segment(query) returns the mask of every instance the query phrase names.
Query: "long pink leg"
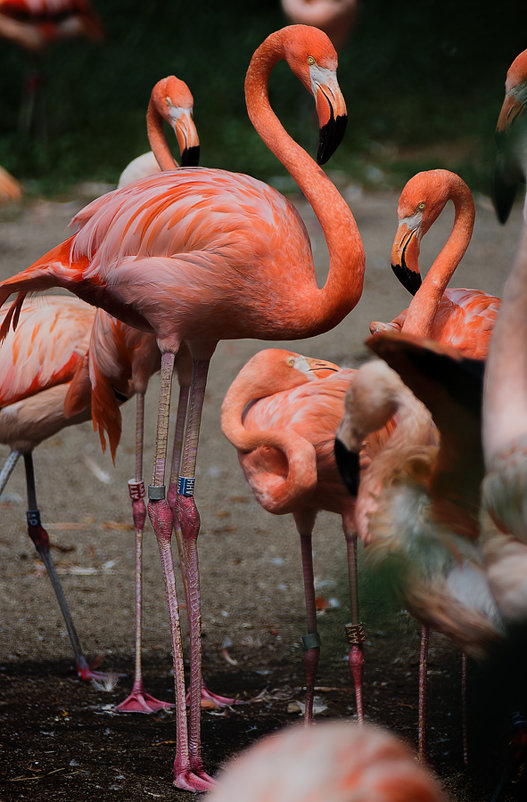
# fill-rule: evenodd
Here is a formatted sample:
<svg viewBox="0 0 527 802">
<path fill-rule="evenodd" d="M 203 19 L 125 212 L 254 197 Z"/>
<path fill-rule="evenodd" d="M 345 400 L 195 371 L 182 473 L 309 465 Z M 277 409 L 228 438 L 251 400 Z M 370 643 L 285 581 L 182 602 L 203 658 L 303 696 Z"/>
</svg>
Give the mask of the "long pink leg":
<svg viewBox="0 0 527 802">
<path fill-rule="evenodd" d="M 199 515 L 194 499 L 194 488 L 196 461 L 202 410 L 210 359 L 193 361 L 193 370 L 187 424 L 184 442 L 177 496 L 175 502 L 175 525 L 179 522 L 184 540 L 187 572 L 187 611 L 189 618 L 190 652 L 190 701 L 189 750 L 191 765 L 194 773 L 210 782 L 210 777 L 204 772 L 201 755 L 201 744 L 200 727 L 202 680 L 201 657 L 201 610 L 197 545 L 200 523 Z"/>
<path fill-rule="evenodd" d="M 365 639 L 364 628 L 360 621 L 358 595 L 357 566 L 357 535 L 353 527 L 348 526 L 347 522 L 343 519 L 344 534 L 346 538 L 350 597 L 351 623 L 346 625 L 346 634 L 350 648 L 349 659 L 350 672 L 354 683 L 355 691 L 357 715 L 358 722 L 362 724 L 364 720 L 363 707 L 363 696 L 362 692 L 364 659 L 363 652 L 363 643 Z"/>
<path fill-rule="evenodd" d="M 120 675 L 100 672 L 93 669 L 88 663 L 82 652 L 80 643 L 59 577 L 56 570 L 50 551 L 50 546 L 48 533 L 42 526 L 36 499 L 36 491 L 32 455 L 31 452 L 24 454 L 28 504 L 27 520 L 28 532 L 45 566 L 63 616 L 75 657 L 77 675 L 84 680 L 98 679 L 103 681 L 108 679 L 113 680 Z"/>
<path fill-rule="evenodd" d="M 171 625 L 177 726 L 177 744 L 173 770 L 174 774 L 174 785 L 185 790 L 198 791 L 207 791 L 214 783 L 206 774 L 193 771 L 189 753 L 189 739 L 187 725 L 183 656 L 179 612 L 171 548 L 171 539 L 173 522 L 172 513 L 165 497 L 165 488 L 164 483 L 169 422 L 171 381 L 174 364 L 174 353 L 163 353 L 161 365 L 161 387 L 154 461 L 153 481 L 148 490 L 149 496 L 148 513 L 157 538 L 161 559 Z"/>
<path fill-rule="evenodd" d="M 305 710 L 304 719 L 305 725 L 311 725 L 313 716 L 314 686 L 319 657 L 321 641 L 317 629 L 316 610 L 312 553 L 312 542 L 313 516 L 295 514 L 295 520 L 300 536 L 306 611 L 307 634 L 302 637 L 304 649 L 303 657 L 305 670 L 306 684 Z"/>
<path fill-rule="evenodd" d="M 178 484 L 187 410 L 190 387 L 183 384 L 180 388 L 176 420 L 175 429 L 170 483 L 167 493 L 167 499 L 172 510 L 174 518 L 174 529 L 178 548 L 181 571 L 185 593 L 187 613 L 190 609 L 187 574 L 186 557 L 182 532 L 177 515 L 176 506 Z M 202 682 L 201 697 L 201 702 L 207 702 L 219 708 L 237 704 L 238 700 L 229 697 L 225 697 L 214 693 L 207 688 L 204 682 Z"/>
<path fill-rule="evenodd" d="M 421 639 L 419 669 L 419 693 L 418 716 L 418 758 L 423 764 L 426 760 L 426 719 L 427 685 L 428 658 L 429 636 L 429 630 L 428 626 L 422 625 L 421 630 Z"/>
<path fill-rule="evenodd" d="M 136 536 L 135 600 L 136 625 L 135 632 L 135 667 L 133 687 L 129 696 L 113 709 L 118 712 L 139 713 L 147 714 L 172 707 L 172 703 L 161 701 L 145 691 L 142 676 L 142 555 L 143 532 L 146 515 L 146 507 L 144 501 L 145 490 L 143 478 L 144 407 L 144 393 L 138 392 L 136 396 L 136 454 L 135 479 L 128 482 L 129 491 L 132 504 L 132 512 Z"/>
</svg>

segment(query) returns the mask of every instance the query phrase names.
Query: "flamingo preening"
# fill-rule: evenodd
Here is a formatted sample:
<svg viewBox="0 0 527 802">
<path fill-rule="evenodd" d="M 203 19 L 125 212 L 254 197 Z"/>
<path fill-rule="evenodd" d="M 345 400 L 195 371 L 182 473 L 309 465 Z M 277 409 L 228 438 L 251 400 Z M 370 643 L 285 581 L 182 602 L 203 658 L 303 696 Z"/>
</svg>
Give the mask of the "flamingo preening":
<svg viewBox="0 0 527 802">
<path fill-rule="evenodd" d="M 374 802 L 448 802 L 439 783 L 430 771 L 417 764 L 407 744 L 389 732 L 369 723 L 362 727 L 350 722 L 326 720 L 309 729 L 294 725 L 270 734 L 259 740 L 229 761 L 219 777 L 217 787 L 205 797 L 208 802 L 260 802 L 271 799 L 276 802 Z"/>
<path fill-rule="evenodd" d="M 332 363 L 304 357 L 296 353 L 279 349 L 267 349 L 254 355 L 242 369 L 228 390 L 222 405 L 222 429 L 229 441 L 237 448 L 242 469 L 255 497 L 265 509 L 274 514 L 292 513 L 300 536 L 308 632 L 303 638 L 306 687 L 305 721 L 309 724 L 312 719 L 315 675 L 320 651 L 320 640 L 317 629 L 312 550 L 312 534 L 318 510 L 328 510 L 341 515 L 347 546 L 352 622 L 345 628 L 350 646 L 349 664 L 355 685 L 358 720 L 363 721 L 362 684 L 364 632 L 358 614 L 356 546 L 357 542 L 354 518 L 355 504 L 339 475 L 333 455 L 333 444 L 337 428 L 344 413 L 344 397 L 354 371 L 340 369 Z"/>
<path fill-rule="evenodd" d="M 84 656 L 68 605 L 51 555 L 49 537 L 41 522 L 36 495 L 35 477 L 32 452 L 43 441 L 66 427 L 90 419 L 89 401 L 75 416 L 67 417 L 64 411 L 64 402 L 77 370 L 87 352 L 91 329 L 96 310 L 78 299 L 55 296 L 44 296 L 24 305 L 16 331 L 9 332 L 0 353 L 0 441 L 10 447 L 11 452 L 0 473 L 0 493 L 4 488 L 21 454 L 24 459 L 28 500 L 27 524 L 29 534 L 45 566 L 57 598 L 74 652 L 78 677 L 86 680 L 105 676 L 91 667 Z"/>
<path fill-rule="evenodd" d="M 346 106 L 336 79 L 337 55 L 325 33 L 307 26 L 289 26 L 270 35 L 254 53 L 246 76 L 245 89 L 249 116 L 260 136 L 293 177 L 316 213 L 326 238 L 330 261 L 328 277 L 322 289 L 317 284 L 307 230 L 293 205 L 271 187 L 248 176 L 204 168 L 170 170 L 99 198 L 74 217 L 78 232 L 38 260 L 33 266 L 0 284 L 0 305 L 14 292 L 19 293 L 3 324 L 4 335 L 28 292 L 59 284 L 132 326 L 155 333 L 161 353 L 161 391 L 152 483 L 149 488 L 148 512 L 158 539 L 166 586 L 172 628 L 178 738 L 174 767 L 175 785 L 190 790 L 205 790 L 212 784 L 202 765 L 200 738 L 201 665 L 199 635 L 199 585 L 196 546 L 200 520 L 194 498 L 194 480 L 200 420 L 209 362 L 218 341 L 226 338 L 293 339 L 311 336 L 334 327 L 358 302 L 363 287 L 364 249 L 350 208 L 325 173 L 285 131 L 269 105 L 267 83 L 272 67 L 282 58 L 315 99 L 322 134 L 317 159 L 325 163 L 345 133 Z M 172 482 L 167 496 L 164 482 L 166 459 L 171 378 L 175 357 L 184 341 L 189 346 L 194 366 L 178 483 Z M 185 542 L 191 635 L 190 726 L 187 732 L 183 667 L 178 607 L 170 545 L 172 526 L 180 527 Z"/>
<path fill-rule="evenodd" d="M 408 334 L 414 334 L 456 347 L 463 355 L 475 358 L 485 358 L 489 341 L 501 300 L 480 290 L 446 288 L 469 244 L 474 226 L 475 210 L 471 192 L 463 180 L 454 173 L 443 169 L 436 169 L 415 174 L 406 184 L 399 199 L 398 210 L 399 224 L 392 248 L 391 261 L 393 270 L 400 281 L 415 297 L 407 308 L 388 324 L 374 322 L 370 324 L 370 333 L 389 330 L 401 330 Z M 446 243 L 434 261 L 422 283 L 418 260 L 421 240 L 441 213 L 449 200 L 453 200 L 455 211 L 454 225 Z"/>
</svg>

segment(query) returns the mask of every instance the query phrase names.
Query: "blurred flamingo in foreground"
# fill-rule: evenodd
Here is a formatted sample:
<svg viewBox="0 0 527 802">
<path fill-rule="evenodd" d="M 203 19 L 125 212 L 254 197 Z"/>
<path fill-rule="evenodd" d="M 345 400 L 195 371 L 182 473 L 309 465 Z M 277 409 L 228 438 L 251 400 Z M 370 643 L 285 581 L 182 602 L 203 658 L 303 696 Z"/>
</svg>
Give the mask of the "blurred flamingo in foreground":
<svg viewBox="0 0 527 802">
<path fill-rule="evenodd" d="M 307 688 L 305 711 L 306 724 L 312 721 L 314 685 L 320 650 L 320 639 L 317 631 L 312 552 L 312 534 L 318 510 L 328 510 L 341 515 L 347 545 L 352 621 L 346 628 L 350 649 L 349 663 L 355 685 L 358 720 L 363 720 L 362 689 L 363 654 L 362 647 L 364 636 L 358 613 L 355 515 L 355 504 L 341 479 L 334 461 L 333 446 L 336 431 L 344 412 L 344 397 L 354 371 L 339 369 L 334 363 L 304 357 L 296 353 L 279 349 L 267 349 L 256 354 L 242 369 L 228 390 L 222 406 L 222 428 L 225 435 L 237 449 L 244 474 L 258 502 L 268 511 L 275 514 L 292 513 L 300 536 L 308 632 L 303 638 Z"/>
<path fill-rule="evenodd" d="M 346 397 L 346 411 L 336 442 L 336 456 L 352 492 L 358 492 L 356 518 L 359 537 L 370 542 L 365 551 L 367 561 L 384 571 L 404 605 L 424 625 L 448 635 L 465 653 L 483 658 L 491 644 L 502 636 L 501 617 L 488 585 L 479 539 L 479 488 L 482 477 L 480 431 L 481 363 L 463 358 L 454 350 L 429 342 L 426 349 L 416 337 L 384 333 L 373 336 L 367 343 L 405 379 L 380 361 L 360 367 Z M 393 416 L 396 425 L 390 437 L 357 481 L 357 454 L 363 439 Z M 424 757 L 425 741 L 425 692 L 427 639 L 423 641 L 420 668 L 419 750 Z"/>
<path fill-rule="evenodd" d="M 447 798 L 433 774 L 417 764 L 408 746 L 393 734 L 372 724 L 362 726 L 344 721 L 322 721 L 314 727 L 306 729 L 297 725 L 279 730 L 259 740 L 228 762 L 219 777 L 217 787 L 205 797 L 208 802 L 297 802 L 447 802 Z"/>
<path fill-rule="evenodd" d="M 0 37 L 9 40 L 29 53 L 33 64 L 32 72 L 26 83 L 27 98 L 21 109 L 20 118 L 20 128 L 28 134 L 35 124 L 38 137 L 45 138 L 45 119 L 43 100 L 40 96 L 43 80 L 38 62 L 50 44 L 58 40 L 85 37 L 100 43 L 104 37 L 104 28 L 99 17 L 87 0 L 0 0 Z M 40 119 L 35 119 L 38 112 Z M 43 108 L 37 109 L 38 104 Z"/>
<path fill-rule="evenodd" d="M 472 235 L 475 213 L 474 205 L 469 188 L 459 176 L 447 170 L 437 169 L 416 174 L 406 184 L 399 199 L 398 212 L 399 223 L 392 250 L 391 261 L 393 270 L 400 281 L 414 296 L 410 306 L 388 324 L 374 322 L 369 325 L 372 334 L 380 331 L 401 330 L 408 334 L 416 334 L 457 348 L 463 355 L 474 358 L 485 358 L 500 302 L 499 299 L 479 290 L 446 288 L 467 249 Z M 434 261 L 422 283 L 418 263 L 420 241 L 441 213 L 449 200 L 453 201 L 455 209 L 454 225 L 445 245 Z"/>
<path fill-rule="evenodd" d="M 90 416 L 89 403 L 78 415 L 68 418 L 64 412 L 64 401 L 78 366 L 86 353 L 95 312 L 93 308 L 76 298 L 46 296 L 25 304 L 16 331 L 9 332 L 0 353 L 0 441 L 11 448 L 11 452 L 0 474 L 0 492 L 2 492 L 20 455 L 24 456 L 28 501 L 27 521 L 29 534 L 46 568 L 64 618 L 75 656 L 77 674 L 81 679 L 103 678 L 107 676 L 90 668 L 83 654 L 67 602 L 51 556 L 49 538 L 41 523 L 37 502 L 32 452 L 42 442 L 67 426 L 88 420 Z"/>
<path fill-rule="evenodd" d="M 314 26 L 322 30 L 328 35 L 336 49 L 340 50 L 345 44 L 350 34 L 355 22 L 358 6 L 358 0 L 281 0 L 284 13 L 292 23 L 310 25 Z"/>
<path fill-rule="evenodd" d="M 316 100 L 322 136 L 317 160 L 325 163 L 344 135 L 346 115 L 345 103 L 336 79 L 337 55 L 326 35 L 314 28 L 293 25 L 271 34 L 256 51 L 248 69 L 245 86 L 249 116 L 260 136 L 297 182 L 320 221 L 328 246 L 330 265 L 325 286 L 318 288 L 307 231 L 295 207 L 275 190 L 251 177 L 219 170 L 179 168 L 100 197 L 74 218 L 80 230 L 21 274 L 0 283 L 0 305 L 13 292 L 20 293 L 6 316 L 1 334 L 7 331 L 27 292 L 60 284 L 133 326 L 155 333 L 162 354 L 161 390 L 152 484 L 149 488 L 148 511 L 158 540 L 166 585 L 172 627 L 178 739 L 174 770 L 176 786 L 191 790 L 205 790 L 212 782 L 202 767 L 200 740 L 201 674 L 199 580 L 196 547 L 200 520 L 193 496 L 198 437 L 209 362 L 218 341 L 225 338 L 296 339 L 323 333 L 335 325 L 358 303 L 363 287 L 364 251 L 356 223 L 346 202 L 324 172 L 286 132 L 269 105 L 267 83 L 271 69 L 282 57 Z M 167 500 L 164 484 L 171 382 L 174 360 L 183 341 L 188 343 L 193 359 L 193 373 L 179 482 L 170 486 Z M 191 623 L 190 728 L 187 734 L 182 653 L 177 598 L 170 545 L 172 525 L 182 529 L 186 550 Z"/>
</svg>

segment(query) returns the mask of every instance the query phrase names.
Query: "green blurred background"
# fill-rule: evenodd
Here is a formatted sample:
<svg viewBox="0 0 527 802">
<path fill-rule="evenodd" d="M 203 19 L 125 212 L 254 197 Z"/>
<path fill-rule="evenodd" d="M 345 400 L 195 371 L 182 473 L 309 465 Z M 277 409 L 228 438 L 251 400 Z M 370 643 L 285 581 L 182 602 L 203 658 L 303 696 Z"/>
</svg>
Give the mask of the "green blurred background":
<svg viewBox="0 0 527 802">
<path fill-rule="evenodd" d="M 114 182 L 128 161 L 147 149 L 145 114 L 151 88 L 160 77 L 173 73 L 187 82 L 195 98 L 195 118 L 201 141 L 202 164 L 250 173 L 265 179 L 285 173 L 260 140 L 247 119 L 243 95 L 243 80 L 251 54 L 268 33 L 286 23 L 278 0 L 224 0 L 220 3 L 171 0 L 92 0 L 107 28 L 107 39 L 101 46 L 81 39 L 51 46 L 42 64 L 45 76 L 48 129 L 47 144 L 34 142 L 16 132 L 21 92 L 28 70 L 28 55 L 4 41 L 0 59 L 0 163 L 23 181 L 28 192 L 58 195 L 70 192 L 78 181 Z M 440 0 L 360 0 L 359 13 L 351 39 L 339 56 L 339 81 L 348 105 L 349 121 L 345 140 L 327 168 L 344 172 L 349 179 L 371 186 L 401 186 L 416 170 L 442 166 L 459 172 L 474 190 L 487 191 L 494 152 L 493 130 L 502 98 L 506 70 L 515 56 L 527 46 L 527 0 Z M 278 65 L 271 79 L 271 102 L 286 127 L 312 154 L 317 149 L 311 98 L 283 65 Z"/>
</svg>

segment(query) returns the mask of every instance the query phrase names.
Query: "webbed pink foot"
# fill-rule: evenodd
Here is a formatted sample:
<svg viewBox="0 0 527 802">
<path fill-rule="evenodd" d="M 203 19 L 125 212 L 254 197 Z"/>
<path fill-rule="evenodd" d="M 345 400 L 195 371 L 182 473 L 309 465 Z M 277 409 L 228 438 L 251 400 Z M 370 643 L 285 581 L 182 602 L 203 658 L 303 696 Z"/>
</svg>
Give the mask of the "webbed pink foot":
<svg viewBox="0 0 527 802">
<path fill-rule="evenodd" d="M 213 693 L 203 683 L 201 691 L 201 708 L 219 708 L 231 706 L 237 704 L 241 704 L 240 700 L 236 698 L 227 697 Z M 189 701 L 189 696 L 187 693 L 187 705 Z"/>
<path fill-rule="evenodd" d="M 172 708 L 174 704 L 157 699 L 142 689 L 142 688 L 132 690 L 131 694 L 122 702 L 114 707 L 114 712 L 133 713 L 139 713 L 148 714 Z"/>
<path fill-rule="evenodd" d="M 86 681 L 95 680 L 115 687 L 120 677 L 126 676 L 125 674 L 113 672 L 102 672 L 95 670 L 102 660 L 102 657 L 98 657 L 90 665 L 83 655 L 77 660 L 76 667 L 77 676 L 81 679 Z"/>
<path fill-rule="evenodd" d="M 206 792 L 215 787 L 216 781 L 202 769 L 194 770 L 187 766 L 186 768 L 176 768 L 176 761 L 174 764 L 174 778 L 173 783 L 175 787 L 185 790 L 195 792 Z"/>
</svg>

